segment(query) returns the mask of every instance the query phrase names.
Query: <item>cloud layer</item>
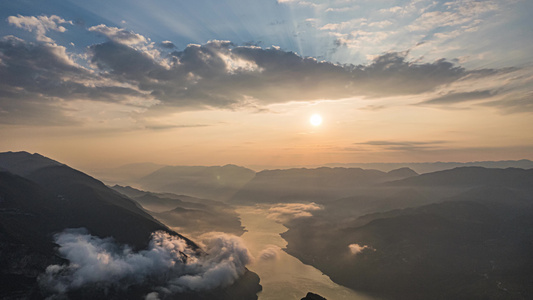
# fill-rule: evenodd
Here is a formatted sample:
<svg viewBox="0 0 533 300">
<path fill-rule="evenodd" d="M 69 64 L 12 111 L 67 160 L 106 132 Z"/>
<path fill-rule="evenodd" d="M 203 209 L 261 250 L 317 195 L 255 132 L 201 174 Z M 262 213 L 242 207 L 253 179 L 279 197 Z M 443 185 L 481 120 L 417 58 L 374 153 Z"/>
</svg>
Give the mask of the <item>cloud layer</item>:
<svg viewBox="0 0 533 300">
<path fill-rule="evenodd" d="M 70 261 L 68 265 L 52 265 L 47 267 L 46 273 L 39 277 L 41 286 L 53 293 L 61 294 L 84 287 L 91 286 L 107 287 L 112 286 L 123 288 L 148 281 L 154 282 L 154 293 L 149 294 L 147 298 L 154 297 L 159 293 L 169 294 L 187 291 L 202 291 L 230 285 L 245 272 L 245 265 L 251 261 L 251 256 L 240 238 L 223 234 L 214 234 L 204 237 L 203 244 L 206 253 L 200 253 L 188 247 L 185 241 L 164 232 L 154 232 L 148 249 L 136 252 L 124 245 L 119 245 L 111 238 L 102 239 L 91 235 L 84 229 L 69 229 L 55 236 L 55 241 L 59 246 L 59 254 Z"/>
<path fill-rule="evenodd" d="M 6 21 L 13 27 L 35 34 L 35 41 L 24 40 L 13 36 L 4 36 L 0 41 L 0 74 L 3 79 L 0 85 L 0 122 L 10 124 L 30 124 L 61 125 L 87 122 L 77 104 L 80 100 L 102 108 L 109 104 L 120 107 L 122 111 L 136 116 L 132 120 L 141 120 L 138 116 L 143 114 L 160 115 L 187 110 L 222 109 L 232 110 L 245 108 L 263 112 L 271 104 L 303 101 L 386 98 L 413 95 L 425 98 L 419 105 L 447 108 L 457 105 L 476 105 L 480 107 L 493 107 L 508 113 L 531 111 L 530 96 L 523 96 L 532 78 L 530 69 L 491 69 L 469 70 L 443 58 L 430 61 L 410 60 L 408 51 L 383 52 L 364 65 L 339 64 L 302 56 L 276 47 L 240 46 L 228 41 L 212 40 L 202 45 L 190 44 L 180 51 L 170 40 L 155 44 L 147 37 L 126 29 L 101 24 L 79 29 L 107 39 L 77 51 L 69 51 L 67 45 L 60 45 L 46 34 L 53 32 L 64 35 L 74 23 L 59 16 L 18 16 L 9 16 Z M 472 22 L 463 5 L 449 4 L 451 12 L 425 12 L 410 30 L 415 31 L 435 29 L 435 17 L 449 26 L 460 26 Z M 355 23 L 377 28 L 388 27 L 389 23 L 352 20 L 346 23 L 334 23 L 323 25 L 322 30 L 340 32 L 351 30 L 348 37 L 341 33 L 339 45 L 349 43 L 347 39 L 362 43 L 368 34 L 353 29 Z M 485 7 L 474 3 L 468 7 L 479 15 L 494 11 L 494 5 Z M 92 118 L 113 118 L 104 114 L 96 115 Z M 514 84 L 506 83 L 511 77 L 516 79 Z M 291 6 L 301 1 L 290 1 Z M 399 7 L 398 11 L 408 9 Z"/>
</svg>

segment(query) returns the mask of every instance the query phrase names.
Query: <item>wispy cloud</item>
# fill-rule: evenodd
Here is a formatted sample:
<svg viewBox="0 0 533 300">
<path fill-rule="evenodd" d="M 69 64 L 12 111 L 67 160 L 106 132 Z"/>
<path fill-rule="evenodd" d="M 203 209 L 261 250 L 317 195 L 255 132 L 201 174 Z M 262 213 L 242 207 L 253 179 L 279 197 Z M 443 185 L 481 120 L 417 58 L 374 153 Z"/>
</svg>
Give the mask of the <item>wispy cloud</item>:
<svg viewBox="0 0 533 300">
<path fill-rule="evenodd" d="M 380 148 L 384 150 L 401 151 L 414 151 L 429 150 L 436 149 L 447 143 L 446 141 L 442 141 L 438 140 L 434 141 L 395 141 L 379 140 L 374 141 L 369 141 L 361 143 L 354 143 L 357 145 L 361 145 L 374 146 Z"/>
<path fill-rule="evenodd" d="M 128 31 L 122 28 L 112 27 L 107 26 L 103 24 L 98 25 L 90 27 L 87 31 L 97 32 L 102 34 L 107 37 L 111 40 L 120 43 L 131 45 L 147 42 L 147 39 L 143 36 L 130 31 Z M 169 45 L 167 42 L 165 45 Z"/>
<path fill-rule="evenodd" d="M 516 113 L 528 113 L 533 112 L 533 92 L 529 92 L 529 93 L 511 96 L 507 97 L 503 99 L 481 103 L 482 106 L 495 107 L 499 109 L 505 114 Z"/>
<path fill-rule="evenodd" d="M 440 104 L 438 105 L 470 101 L 481 100 L 492 97 L 495 93 L 491 91 L 474 91 L 476 92 L 453 93 L 430 99 L 419 104 Z"/>
<path fill-rule="evenodd" d="M 68 24 L 72 25 L 74 23 L 72 21 L 68 21 L 60 17 L 55 15 L 47 16 L 24 16 L 19 15 L 15 16 L 10 16 L 6 19 L 8 23 L 15 26 L 26 30 L 31 32 L 35 32 L 37 41 L 53 43 L 53 40 L 45 35 L 49 30 L 61 32 L 65 32 L 67 29 L 59 24 Z"/>
</svg>

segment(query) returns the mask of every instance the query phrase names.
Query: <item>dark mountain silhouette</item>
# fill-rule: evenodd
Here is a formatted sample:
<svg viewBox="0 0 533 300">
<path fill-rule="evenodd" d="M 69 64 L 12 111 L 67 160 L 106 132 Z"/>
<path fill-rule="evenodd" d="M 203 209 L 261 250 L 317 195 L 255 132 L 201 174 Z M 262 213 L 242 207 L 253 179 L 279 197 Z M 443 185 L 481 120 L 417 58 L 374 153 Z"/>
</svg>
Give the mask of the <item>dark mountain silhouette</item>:
<svg viewBox="0 0 533 300">
<path fill-rule="evenodd" d="M 149 211 L 158 212 L 171 210 L 179 205 L 197 208 L 205 206 L 225 207 L 229 207 L 228 205 L 220 201 L 198 198 L 186 195 L 180 195 L 172 193 L 157 193 L 136 189 L 129 186 L 124 187 L 122 186 L 116 185 L 111 188 L 123 194 L 136 201 Z"/>
<path fill-rule="evenodd" d="M 340 163 L 336 163 L 326 164 L 326 166 L 333 167 L 343 167 L 373 169 L 384 171 L 388 171 L 404 167 L 407 167 L 421 174 L 451 169 L 459 167 L 474 167 L 497 168 L 516 168 L 529 169 L 533 168 L 533 161 L 525 159 L 520 160 L 489 161 L 459 162 L 435 162 L 413 163 L 406 162 L 404 163 L 346 163 L 348 164 Z"/>
<path fill-rule="evenodd" d="M 346 218 L 353 219 L 368 214 L 392 210 L 419 206 L 441 201 L 441 198 L 432 197 L 427 192 L 412 188 L 383 188 L 366 189 L 362 194 L 343 198 L 329 201 L 323 203 L 324 210 L 315 212 L 315 215 L 319 215 L 324 218 L 331 220 L 342 220 Z"/>
<path fill-rule="evenodd" d="M 408 178 L 389 183 L 388 185 L 395 186 L 452 186 L 461 187 L 465 186 L 469 187 L 476 186 L 496 186 L 523 187 L 529 187 L 533 186 L 533 169 L 526 170 L 515 168 L 500 169 L 477 167 L 461 167 L 453 169 L 435 172 Z"/>
<path fill-rule="evenodd" d="M 225 201 L 232 197 L 237 191 L 255 176 L 255 172 L 246 168 L 233 165 L 227 165 L 223 166 L 212 166 L 208 167 L 202 166 L 170 166 L 164 167 L 142 178 L 138 181 L 140 186 L 144 189 L 156 192 L 167 192 L 179 194 L 184 194 L 196 197 Z"/>
<path fill-rule="evenodd" d="M 395 169 L 388 172 L 387 173 L 389 176 L 391 181 L 393 178 L 402 179 L 412 177 L 419 175 L 418 173 L 407 167 L 402 167 L 404 168 Z"/>
<path fill-rule="evenodd" d="M 27 152 L 5 152 L 0 154 L 0 167 L 2 169 L 21 176 L 25 176 L 40 168 L 52 166 L 60 166 L 64 164 L 62 164 L 54 160 L 48 158 L 36 153 L 35 154 L 31 154 Z"/>
<path fill-rule="evenodd" d="M 189 248 L 202 255 L 202 251 L 194 242 L 171 230 L 148 214 L 135 202 L 123 195 L 107 187 L 101 182 L 81 172 L 37 154 L 23 152 L 13 153 L 0 153 L 0 167 L 6 171 L 0 172 L 0 267 L 0 298 L 24 298 L 41 299 L 45 296 L 37 284 L 37 277 L 45 272 L 46 267 L 52 264 L 62 264 L 66 261 L 57 254 L 53 236 L 67 228 L 86 228 L 90 234 L 102 238 L 112 237 L 117 243 L 131 245 L 133 250 L 143 249 L 147 246 L 153 232 L 162 231 L 185 240 Z M 242 280 L 232 287 L 217 290 L 219 297 L 209 292 L 188 293 L 191 299 L 231 299 L 236 294 L 242 295 L 244 299 L 256 299 L 255 294 L 259 288 L 257 275 L 246 273 Z M 138 299 L 148 288 L 142 284 L 132 287 L 132 293 L 121 290 L 110 291 L 106 298 L 115 299 Z M 74 291 L 69 294 L 74 299 L 82 299 L 101 298 L 104 291 L 91 288 L 84 288 L 79 291 Z"/>
<path fill-rule="evenodd" d="M 358 168 L 331 168 L 323 167 L 314 169 L 300 168 L 302 169 L 271 170 L 261 171 L 232 198 L 230 202 L 243 204 L 309 201 L 321 202 L 336 199 L 353 195 L 359 189 L 388 181 L 404 178 L 417 175 L 414 171 L 405 168 L 387 173 L 375 170 L 365 170 Z"/>
<path fill-rule="evenodd" d="M 50 194 L 57 198 L 54 208 L 61 212 L 61 226 L 74 228 L 85 227 L 93 234 L 101 237 L 112 236 L 116 238 L 118 242 L 131 245 L 137 248 L 142 248 L 146 246 L 152 232 L 159 230 L 169 230 L 167 228 L 139 207 L 137 203 L 110 189 L 101 182 L 81 172 L 37 154 L 21 153 L 0 154 L 0 165 L 13 173 L 21 175 L 42 187 Z"/>
<path fill-rule="evenodd" d="M 149 211 L 152 215 L 165 224 L 173 228 L 180 228 L 179 232 L 184 232 L 190 235 L 198 235 L 214 231 L 224 232 L 236 235 L 242 235 L 244 230 L 240 222 L 239 216 L 231 206 L 222 202 L 213 200 L 203 199 L 182 195 L 177 195 L 169 193 L 153 193 L 139 190 L 129 187 L 114 186 L 113 189 L 127 195 Z"/>
<path fill-rule="evenodd" d="M 310 292 L 308 292 L 306 296 L 300 300 L 327 300 L 327 299 L 317 294 Z"/>
<path fill-rule="evenodd" d="M 388 210 L 395 203 L 378 207 L 382 198 L 350 198 L 324 203 L 325 210 L 314 212 L 314 217 L 291 220 L 287 225 L 290 230 L 282 235 L 288 242 L 287 251 L 301 260 L 318 268 L 331 277 L 337 283 L 387 299 L 529 299 L 533 297 L 533 215 L 533 185 L 529 184 L 532 170 L 471 168 L 467 167 L 421 175 L 398 181 L 392 184 L 409 186 L 404 196 L 398 195 L 398 201 L 408 203 L 409 193 L 415 199 L 420 196 L 420 203 L 409 208 Z M 432 199 L 434 193 L 425 193 L 430 189 L 442 190 L 442 186 L 449 187 L 461 186 L 461 189 L 447 188 L 450 196 Z M 345 211 L 364 209 L 364 199 L 374 213 L 355 218 Z M 425 200 L 438 203 L 421 205 Z"/>
<path fill-rule="evenodd" d="M 179 195 L 168 193 L 165 194 L 161 193 L 155 193 L 144 191 L 127 186 L 125 187 L 118 185 L 113 185 L 112 189 L 134 200 L 138 203 L 144 208 L 149 211 L 156 212 L 160 212 L 170 210 L 180 205 L 184 205 L 185 203 Z M 200 199 L 182 195 L 183 198 L 194 199 Z"/>
</svg>

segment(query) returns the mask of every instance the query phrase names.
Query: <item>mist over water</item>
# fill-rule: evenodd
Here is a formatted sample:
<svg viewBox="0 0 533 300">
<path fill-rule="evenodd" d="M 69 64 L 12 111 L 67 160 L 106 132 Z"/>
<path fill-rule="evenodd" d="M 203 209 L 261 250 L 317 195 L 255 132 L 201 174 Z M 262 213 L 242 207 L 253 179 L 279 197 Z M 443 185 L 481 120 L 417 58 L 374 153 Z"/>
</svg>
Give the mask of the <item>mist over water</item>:
<svg viewBox="0 0 533 300">
<path fill-rule="evenodd" d="M 333 282 L 330 278 L 314 267 L 304 264 L 296 258 L 282 250 L 288 244 L 279 234 L 287 231 L 286 227 L 276 221 L 272 216 L 271 206 L 257 206 L 253 207 L 238 207 L 237 211 L 241 218 L 241 222 L 247 231 L 242 237 L 248 249 L 256 259 L 246 267 L 260 276 L 263 289 L 258 295 L 260 300 L 299 299 L 305 296 L 307 292 L 314 292 L 330 300 L 340 300 L 344 299 L 357 300 L 369 300 L 373 298 L 355 292 Z"/>
</svg>

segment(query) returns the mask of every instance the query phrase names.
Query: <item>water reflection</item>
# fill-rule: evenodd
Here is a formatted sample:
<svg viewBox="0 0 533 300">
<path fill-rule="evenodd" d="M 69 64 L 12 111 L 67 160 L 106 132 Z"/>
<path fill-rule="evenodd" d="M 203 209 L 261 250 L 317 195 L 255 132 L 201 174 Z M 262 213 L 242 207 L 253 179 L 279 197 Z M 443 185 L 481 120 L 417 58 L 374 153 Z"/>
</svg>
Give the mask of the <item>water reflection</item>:
<svg viewBox="0 0 533 300">
<path fill-rule="evenodd" d="M 305 296 L 307 292 L 313 292 L 321 295 L 329 300 L 339 300 L 343 299 L 358 300 L 369 300 L 373 298 L 355 292 L 332 282 L 330 278 L 314 267 L 304 264 L 294 257 L 281 250 L 286 247 L 287 243 L 279 234 L 285 232 L 287 228 L 273 220 L 268 218 L 268 207 L 262 206 L 254 207 L 239 207 L 237 211 L 241 218 L 241 222 L 247 231 L 242 237 L 251 252 L 256 259 L 248 268 L 260 276 L 263 289 L 259 294 L 259 300 L 300 299 Z"/>
</svg>

